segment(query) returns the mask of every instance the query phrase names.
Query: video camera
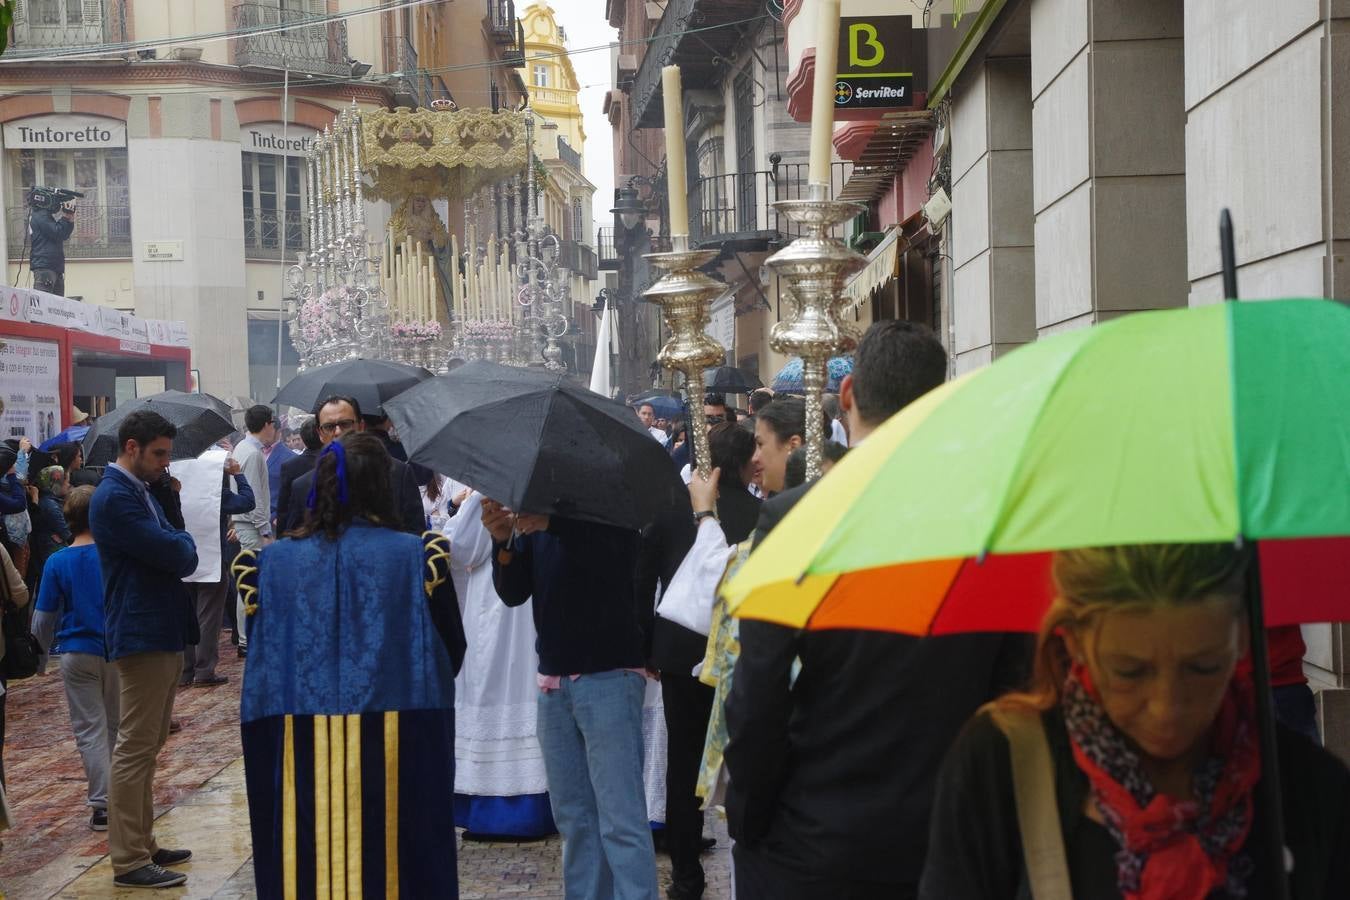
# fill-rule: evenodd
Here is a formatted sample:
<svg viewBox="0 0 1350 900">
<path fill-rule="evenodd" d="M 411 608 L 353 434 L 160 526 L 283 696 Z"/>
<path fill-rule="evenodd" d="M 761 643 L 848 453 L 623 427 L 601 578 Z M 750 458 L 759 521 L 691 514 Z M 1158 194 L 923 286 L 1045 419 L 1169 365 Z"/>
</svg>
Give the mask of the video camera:
<svg viewBox="0 0 1350 900">
<path fill-rule="evenodd" d="M 39 186 L 31 189 L 28 198 L 28 203 L 32 208 L 54 213 L 58 212 L 63 205 L 73 199 L 85 197 L 83 193 L 66 189 Z"/>
</svg>

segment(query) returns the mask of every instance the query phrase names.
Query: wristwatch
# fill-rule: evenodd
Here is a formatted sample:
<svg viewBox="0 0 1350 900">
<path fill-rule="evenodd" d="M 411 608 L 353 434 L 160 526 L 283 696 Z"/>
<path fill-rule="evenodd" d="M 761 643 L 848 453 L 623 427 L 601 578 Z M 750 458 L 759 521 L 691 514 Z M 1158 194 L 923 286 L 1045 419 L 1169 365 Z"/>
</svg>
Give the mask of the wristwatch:
<svg viewBox="0 0 1350 900">
<path fill-rule="evenodd" d="M 717 519 L 716 511 L 711 510 L 701 510 L 693 512 L 693 518 L 696 525 L 706 518 Z"/>
</svg>

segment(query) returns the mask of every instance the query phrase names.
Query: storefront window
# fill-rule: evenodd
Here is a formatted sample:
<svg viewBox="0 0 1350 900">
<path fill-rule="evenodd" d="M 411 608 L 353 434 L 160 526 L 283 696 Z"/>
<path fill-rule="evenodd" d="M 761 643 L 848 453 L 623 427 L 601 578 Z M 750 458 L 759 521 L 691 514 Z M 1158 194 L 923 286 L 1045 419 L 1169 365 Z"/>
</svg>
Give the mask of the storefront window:
<svg viewBox="0 0 1350 900">
<path fill-rule="evenodd" d="M 28 211 L 23 202 L 26 192 L 34 186 L 72 189 L 85 195 L 77 204 L 75 229 L 65 248 L 68 258 L 125 258 L 131 256 L 131 243 L 127 152 L 125 148 L 84 148 L 80 149 L 22 149 L 7 151 L 9 187 L 7 200 L 8 248 L 11 258 L 17 258 L 24 249 L 27 232 Z"/>
<path fill-rule="evenodd" d="M 297 157 L 258 153 L 244 152 L 242 158 L 243 209 L 246 257 L 262 259 L 283 259 L 283 250 L 278 198 L 282 189 L 282 165 L 285 164 L 285 211 L 284 252 L 287 259 L 303 247 L 302 217 L 304 189 L 302 159 Z"/>
</svg>

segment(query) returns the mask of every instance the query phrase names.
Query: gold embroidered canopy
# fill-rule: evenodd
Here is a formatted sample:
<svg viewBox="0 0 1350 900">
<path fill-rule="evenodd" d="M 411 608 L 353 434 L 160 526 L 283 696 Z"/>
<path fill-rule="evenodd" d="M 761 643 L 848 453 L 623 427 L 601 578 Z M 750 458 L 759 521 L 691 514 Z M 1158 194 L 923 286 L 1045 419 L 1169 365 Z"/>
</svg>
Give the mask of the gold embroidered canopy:
<svg viewBox="0 0 1350 900">
<path fill-rule="evenodd" d="M 397 204 L 414 195 L 462 199 L 484 186 L 524 171 L 527 155 L 524 113 L 506 110 L 495 112 L 486 109 L 434 110 L 400 108 L 370 112 L 363 115 L 364 168 L 374 177 L 370 195 Z"/>
</svg>

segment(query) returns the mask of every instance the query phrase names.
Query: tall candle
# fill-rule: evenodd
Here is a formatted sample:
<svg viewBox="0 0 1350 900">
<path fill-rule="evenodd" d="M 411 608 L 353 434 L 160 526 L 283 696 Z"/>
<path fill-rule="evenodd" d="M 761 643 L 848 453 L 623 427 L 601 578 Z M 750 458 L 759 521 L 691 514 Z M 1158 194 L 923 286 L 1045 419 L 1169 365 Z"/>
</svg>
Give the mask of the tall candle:
<svg viewBox="0 0 1350 900">
<path fill-rule="evenodd" d="M 671 65 L 663 67 L 662 74 L 669 216 L 672 235 L 689 235 L 686 160 L 682 103 L 682 90 L 679 66 Z M 835 0 L 835 10 L 839 3 Z"/>
<path fill-rule="evenodd" d="M 815 61 L 811 123 L 811 135 L 809 165 L 809 183 L 829 185 L 832 154 L 832 137 L 834 117 L 840 10 L 840 0 L 815 0 L 817 11 Z"/>
</svg>

